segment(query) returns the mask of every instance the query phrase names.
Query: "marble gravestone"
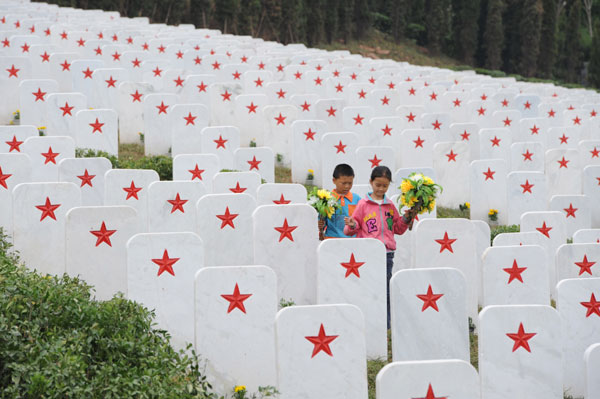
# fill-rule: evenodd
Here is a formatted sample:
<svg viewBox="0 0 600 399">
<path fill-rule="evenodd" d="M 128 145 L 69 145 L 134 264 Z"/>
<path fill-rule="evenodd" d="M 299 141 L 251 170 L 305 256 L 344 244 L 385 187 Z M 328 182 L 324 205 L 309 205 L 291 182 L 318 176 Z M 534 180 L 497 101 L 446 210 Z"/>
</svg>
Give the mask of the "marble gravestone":
<svg viewBox="0 0 600 399">
<path fill-rule="evenodd" d="M 560 319 L 557 311 L 550 306 L 536 305 L 513 305 L 511 306 L 489 306 L 483 309 L 480 315 L 479 344 L 479 367 L 482 397 L 489 399 L 529 399 L 534 398 L 563 399 Z"/>
<path fill-rule="evenodd" d="M 540 172 L 510 172 L 507 177 L 508 225 L 516 225 L 520 223 L 521 215 L 527 212 L 539 211 L 543 211 L 547 210 L 546 181 L 544 174 Z"/>
<path fill-rule="evenodd" d="M 591 345 L 586 351 L 584 355 L 585 369 L 585 389 L 584 398 L 590 398 L 597 397 L 600 393 L 600 380 L 595 377 L 597 371 L 600 366 L 600 343 L 596 343 L 598 344 Z"/>
<path fill-rule="evenodd" d="M 18 153 L 22 152 L 22 145 L 29 137 L 38 137 L 38 130 L 35 126 L 29 125 L 16 125 L 14 126 L 0 126 L 0 153 Z"/>
<path fill-rule="evenodd" d="M 274 163 L 275 155 L 270 147 L 257 147 L 255 148 L 239 148 L 234 152 L 235 168 L 236 170 L 245 171 L 255 171 L 268 183 L 275 183 L 275 168 Z"/>
<path fill-rule="evenodd" d="M 239 129 L 234 126 L 211 126 L 202 129 L 201 136 L 201 146 L 203 154 L 214 154 L 218 156 L 220 160 L 220 167 L 223 169 L 235 169 L 235 160 L 234 156 L 235 152 L 240 146 L 240 136 Z"/>
<path fill-rule="evenodd" d="M 128 206 L 104 206 L 102 207 L 79 207 L 71 209 L 66 215 L 65 232 L 66 272 L 71 276 L 80 278 L 94 287 L 94 297 L 98 300 L 109 300 L 119 292 L 127 294 L 127 266 L 126 243 L 131 237 L 139 232 L 139 225 L 136 211 Z"/>
<path fill-rule="evenodd" d="M 575 397 L 581 397 L 585 391 L 585 372 L 584 353 L 589 346 L 600 342 L 600 278 L 591 278 L 587 279 L 566 279 L 559 282 L 557 286 L 557 309 L 561 319 L 564 384 L 564 391 Z M 594 396 L 585 396 L 590 398 Z"/>
<path fill-rule="evenodd" d="M 390 283 L 391 305 L 392 354 L 394 361 L 453 359 L 469 360 L 469 349 L 467 303 L 467 287 L 464 275 L 456 269 L 448 268 L 429 268 L 426 269 L 401 270 L 394 274 Z"/>
<path fill-rule="evenodd" d="M 593 242 L 591 243 L 569 244 L 564 244 L 558 247 L 556 251 L 556 267 L 557 281 L 573 278 L 585 278 L 600 277 L 600 246 Z"/>
<path fill-rule="evenodd" d="M 21 183 L 26 183 L 30 181 L 31 171 L 31 159 L 25 154 L 16 153 L 10 154 L 0 153 L 0 202 L 2 205 L 0 208 L 0 226 L 8 237 L 9 242 L 12 242 L 13 228 L 13 213 L 12 192 L 15 186 Z"/>
<path fill-rule="evenodd" d="M 508 220 L 507 189 L 507 174 L 508 170 L 506 161 L 499 159 L 486 159 L 471 162 L 470 169 L 470 218 L 487 222 L 489 219 L 489 212 L 492 208 L 498 211 L 497 218 L 498 224 L 505 226 Z"/>
<path fill-rule="evenodd" d="M 67 136 L 39 137 L 33 137 L 27 138 L 23 144 L 22 152 L 28 155 L 32 162 L 31 182 L 57 182 L 59 174 L 58 169 L 58 165 L 60 161 L 66 158 L 75 158 L 75 143 L 73 139 Z"/>
<path fill-rule="evenodd" d="M 446 360 L 416 361 L 394 362 L 386 365 L 378 372 L 376 380 L 376 399 L 413 398 L 447 398 L 480 399 L 480 391 L 479 375 L 473 366 L 466 361 L 454 359 Z"/>
<path fill-rule="evenodd" d="M 259 386 L 276 386 L 275 316 L 277 311 L 277 282 L 275 274 L 270 268 L 263 266 L 223 266 L 202 268 L 196 275 L 194 307 L 195 311 L 195 350 L 206 359 L 206 372 L 209 380 L 220 394 L 230 394 L 235 386 L 244 384 L 249 392 L 256 392 Z"/>
<path fill-rule="evenodd" d="M 320 145 L 323 134 L 327 132 L 327 124 L 323 121 L 296 120 L 292 125 L 292 163 L 291 167 L 292 171 L 292 182 L 297 183 L 304 183 L 307 179 L 309 169 L 313 171 L 314 181 L 321 181 L 321 170 Z"/>
<path fill-rule="evenodd" d="M 148 232 L 192 232 L 196 230 L 196 204 L 199 199 L 207 193 L 204 184 L 190 181 L 154 181 L 148 185 Z"/>
<path fill-rule="evenodd" d="M 208 193 L 213 192 L 213 178 L 221 170 L 220 163 L 218 156 L 214 154 L 181 154 L 173 158 L 173 180 L 201 182 L 203 183 Z"/>
<path fill-rule="evenodd" d="M 307 191 L 306 187 L 300 184 L 290 183 L 266 183 L 260 185 L 257 190 L 257 206 L 264 205 L 271 205 L 275 204 L 279 205 L 298 204 L 303 204 L 307 202 Z"/>
<path fill-rule="evenodd" d="M 600 243 L 600 229 L 584 229 L 576 232 L 573 236 L 573 243 Z"/>
<path fill-rule="evenodd" d="M 556 196 L 553 196 L 550 201 L 550 210 L 555 211 L 562 212 L 565 217 L 566 228 L 568 237 L 572 238 L 576 231 L 591 228 L 591 221 L 592 203 L 589 197 L 582 195 L 560 195 Z"/>
<path fill-rule="evenodd" d="M 127 265 L 126 270 L 127 298 L 135 301 L 156 312 L 156 322 L 159 328 L 167 330 L 171 335 L 173 345 L 179 349 L 185 349 L 187 343 L 194 343 L 194 279 L 196 272 L 203 267 L 203 243 L 199 236 L 191 232 L 179 233 L 157 233 L 135 234 L 127 243 Z"/>
<path fill-rule="evenodd" d="M 367 347 L 367 357 L 372 358 L 387 358 L 386 296 L 387 286 L 385 269 L 386 255 L 385 247 L 380 240 L 364 238 L 349 240 L 324 240 L 317 249 L 318 262 L 317 281 L 317 304 L 329 304 L 346 303 L 358 306 L 362 310 L 365 320 Z"/>
<path fill-rule="evenodd" d="M 288 399 L 319 398 L 338 399 L 363 399 L 367 397 L 365 330 L 364 319 L 361 311 L 355 305 L 340 304 L 336 305 L 293 306 L 282 309 L 277 315 L 275 324 L 278 388 L 282 396 Z"/>
<path fill-rule="evenodd" d="M 146 95 L 143 99 L 144 143 L 145 155 L 167 155 L 172 145 L 170 124 L 170 112 L 172 112 L 172 108 L 177 102 L 177 96 L 173 94 L 163 94 L 158 93 Z"/>
<path fill-rule="evenodd" d="M 81 193 L 81 206 L 99 206 L 104 205 L 104 176 L 107 171 L 112 169 L 111 163 L 107 158 L 101 157 L 95 157 L 93 158 L 66 158 L 59 162 L 58 169 L 58 179 L 62 182 L 71 182 L 80 187 Z"/>
<path fill-rule="evenodd" d="M 439 142 L 434 145 L 433 152 L 433 166 L 437 176 L 437 181 L 444 189 L 443 193 L 439 196 L 437 202 L 439 206 L 458 207 L 458 205 L 468 201 L 470 187 L 469 186 L 469 167 L 470 149 L 467 143 L 461 142 Z"/>
<path fill-rule="evenodd" d="M 119 142 L 118 131 L 118 117 L 117 112 L 111 109 L 94 109 L 92 110 L 82 110 L 77 112 L 76 117 L 76 123 L 77 129 L 75 132 L 75 140 L 77 148 L 83 148 L 106 152 L 114 156 L 118 156 L 118 146 Z"/>
</svg>

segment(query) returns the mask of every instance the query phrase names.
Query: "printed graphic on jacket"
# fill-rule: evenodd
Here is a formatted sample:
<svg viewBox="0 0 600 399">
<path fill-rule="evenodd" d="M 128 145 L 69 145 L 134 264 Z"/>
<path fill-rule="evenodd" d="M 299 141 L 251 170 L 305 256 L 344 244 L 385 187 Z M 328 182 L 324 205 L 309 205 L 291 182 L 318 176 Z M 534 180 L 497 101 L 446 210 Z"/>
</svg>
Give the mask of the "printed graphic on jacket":
<svg viewBox="0 0 600 399">
<path fill-rule="evenodd" d="M 372 213 L 366 215 L 363 219 L 364 222 L 367 227 L 367 229 L 368 233 L 370 233 L 378 231 L 377 226 L 377 219 L 376 212 L 372 212 Z"/>
<path fill-rule="evenodd" d="M 390 231 L 393 231 L 393 221 L 394 211 L 393 209 L 389 209 L 391 210 L 385 212 L 387 226 Z"/>
</svg>

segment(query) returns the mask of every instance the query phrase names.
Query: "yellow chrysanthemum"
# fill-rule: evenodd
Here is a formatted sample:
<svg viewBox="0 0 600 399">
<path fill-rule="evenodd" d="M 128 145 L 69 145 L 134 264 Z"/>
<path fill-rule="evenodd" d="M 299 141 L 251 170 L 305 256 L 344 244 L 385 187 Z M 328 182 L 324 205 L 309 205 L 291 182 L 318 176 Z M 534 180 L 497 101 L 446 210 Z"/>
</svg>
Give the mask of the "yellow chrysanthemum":
<svg viewBox="0 0 600 399">
<path fill-rule="evenodd" d="M 313 174 L 314 174 L 314 170 L 312 169 L 308 169 L 308 173 Z"/>
<path fill-rule="evenodd" d="M 429 177 L 425 177 L 424 179 L 424 183 L 427 185 L 431 185 L 435 184 L 433 180 Z"/>
<path fill-rule="evenodd" d="M 497 214 L 498 212 L 498 211 L 494 209 L 490 209 L 488 213 L 488 215 L 492 216 Z"/>
<path fill-rule="evenodd" d="M 470 202 L 465 202 L 465 207 L 466 205 L 467 209 L 470 209 Z"/>
<path fill-rule="evenodd" d="M 237 386 L 234 388 L 234 392 L 237 393 L 243 391 L 247 390 L 246 389 L 246 386 Z"/>
<path fill-rule="evenodd" d="M 430 202 L 428 207 L 429 209 L 429 211 L 433 211 L 433 210 L 435 207 L 435 200 Z"/>
<path fill-rule="evenodd" d="M 405 206 L 407 205 L 406 199 L 404 195 L 403 194 L 400 198 L 401 203 L 404 207 Z"/>
<path fill-rule="evenodd" d="M 410 181 L 408 180 L 403 180 L 400 187 L 403 194 L 409 191 L 414 188 L 414 187 Z"/>
<path fill-rule="evenodd" d="M 317 194 L 319 198 L 329 200 L 331 197 L 331 195 L 327 190 L 321 189 L 319 190 L 318 190 Z"/>
</svg>

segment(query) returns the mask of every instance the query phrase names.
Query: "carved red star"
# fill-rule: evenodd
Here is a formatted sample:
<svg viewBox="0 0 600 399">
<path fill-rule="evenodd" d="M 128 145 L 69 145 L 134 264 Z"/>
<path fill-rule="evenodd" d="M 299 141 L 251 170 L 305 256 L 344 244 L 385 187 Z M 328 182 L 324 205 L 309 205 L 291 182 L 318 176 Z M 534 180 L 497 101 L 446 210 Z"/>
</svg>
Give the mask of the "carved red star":
<svg viewBox="0 0 600 399">
<path fill-rule="evenodd" d="M 40 101 L 45 101 L 44 96 L 48 93 L 46 92 L 42 92 L 40 87 L 38 90 L 39 91 L 31 93 L 35 96 L 35 102 Z"/>
<path fill-rule="evenodd" d="M 521 347 L 530 352 L 532 352 L 528 341 L 538 333 L 526 333 L 523 326 L 523 323 L 520 323 L 517 333 L 506 333 L 507 336 L 514 341 L 512 352 L 514 352 Z"/>
<path fill-rule="evenodd" d="M 3 44 L 3 48 L 8 47 L 10 47 L 10 40 L 9 42 L 8 38 L 5 38 L 1 43 Z"/>
<path fill-rule="evenodd" d="M 595 146 L 593 150 L 590 151 L 591 155 L 591 158 L 599 158 L 600 156 L 600 150 L 598 150 L 596 146 Z"/>
<path fill-rule="evenodd" d="M 140 60 L 136 57 L 135 59 L 131 61 L 132 63 L 132 67 L 135 68 L 140 68 L 141 66 L 141 60 Z"/>
<path fill-rule="evenodd" d="M 423 144 L 425 140 L 421 139 L 419 135 L 417 139 L 418 140 L 413 140 L 414 144 L 415 142 L 415 148 L 419 147 L 424 148 L 423 145 Z"/>
<path fill-rule="evenodd" d="M 188 112 L 188 116 L 185 116 L 183 117 L 186 122 L 186 126 L 190 125 L 190 124 L 195 126 L 195 120 L 197 117 L 192 115 L 191 112 Z"/>
<path fill-rule="evenodd" d="M 433 92 L 428 96 L 430 97 L 430 101 L 437 101 L 437 94 L 434 92 Z"/>
<path fill-rule="evenodd" d="M 385 96 L 379 100 L 383 103 L 380 105 L 384 106 L 382 105 L 389 105 L 390 98 L 389 98 L 386 96 Z"/>
<path fill-rule="evenodd" d="M 8 187 L 6 181 L 6 180 L 12 176 L 12 174 L 4 174 L 0 165 L 0 186 L 5 187 L 3 188 L 8 189 Z"/>
<path fill-rule="evenodd" d="M 254 169 L 259 170 L 259 165 L 262 161 L 256 159 L 256 155 L 255 157 L 254 155 L 252 160 L 248 160 L 247 162 L 250 166 L 250 171 Z"/>
<path fill-rule="evenodd" d="M 540 128 L 535 125 L 534 126 L 530 128 L 531 134 L 532 135 L 538 135 L 539 133 Z"/>
<path fill-rule="evenodd" d="M 441 253 L 445 250 L 447 250 L 452 253 L 453 253 L 453 251 L 452 244 L 458 240 L 456 239 L 450 239 L 447 232 L 446 233 L 445 231 L 443 239 L 435 239 L 434 241 L 441 245 L 440 249 L 440 253 Z"/>
<path fill-rule="evenodd" d="M 554 228 L 550 227 L 547 226 L 545 221 L 544 221 L 542 226 L 535 229 L 544 235 L 548 238 L 550 238 L 549 232 Z"/>
<path fill-rule="evenodd" d="M 60 204 L 52 204 L 49 198 L 50 197 L 46 197 L 45 203 L 44 205 L 40 205 L 34 206 L 42 212 L 40 219 L 40 221 L 42 221 L 47 217 L 49 217 L 55 220 L 57 220 L 54 212 L 62 205 Z"/>
<path fill-rule="evenodd" d="M 357 114 L 357 116 L 353 118 L 351 119 L 353 119 L 355 123 L 353 124 L 358 125 L 363 125 L 363 121 L 365 118 L 360 116 L 360 114 Z"/>
<path fill-rule="evenodd" d="M 286 217 L 283 224 L 281 227 L 274 227 L 275 230 L 280 233 L 279 242 L 280 242 L 285 238 L 286 238 L 293 242 L 294 241 L 293 237 L 292 232 L 297 229 L 298 226 L 290 226 L 289 227 L 288 222 Z"/>
<path fill-rule="evenodd" d="M 375 168 L 375 167 L 379 166 L 382 160 L 383 159 L 378 159 L 376 153 L 373 158 L 368 160 L 370 163 L 371 161 L 371 168 Z"/>
<path fill-rule="evenodd" d="M 411 398 L 414 399 L 447 399 L 447 397 L 436 397 L 433 390 L 431 383 L 430 383 L 425 397 L 417 398 Z"/>
<path fill-rule="evenodd" d="M 156 68 L 153 70 L 151 71 L 154 73 L 154 77 L 158 77 L 162 76 L 161 73 L 162 75 L 162 71 L 157 65 Z"/>
<path fill-rule="evenodd" d="M 477 111 L 478 112 L 478 116 L 485 116 L 486 109 L 481 106 Z"/>
<path fill-rule="evenodd" d="M 488 97 L 487 96 L 485 93 L 483 94 L 482 94 L 480 98 L 481 98 L 482 101 L 486 101 Z"/>
<path fill-rule="evenodd" d="M 456 158 L 458 154 L 453 152 L 453 150 L 451 150 L 450 153 L 446 154 L 446 155 L 448 158 L 448 162 L 452 161 L 456 162 Z"/>
<path fill-rule="evenodd" d="M 345 149 L 347 146 L 348 145 L 344 145 L 341 140 L 340 140 L 338 145 L 334 145 L 334 146 L 337 150 L 336 154 L 337 153 L 341 153 L 339 152 L 345 153 Z"/>
<path fill-rule="evenodd" d="M 554 118 L 556 113 L 553 109 L 549 109 L 551 110 L 547 112 L 549 118 Z"/>
<path fill-rule="evenodd" d="M 460 135 L 462 139 L 462 141 L 469 141 L 470 133 L 468 133 L 465 129 L 461 135 Z"/>
<path fill-rule="evenodd" d="M 511 268 L 504 268 L 503 270 L 507 273 L 509 274 L 509 279 L 507 284 L 510 284 L 514 279 L 518 280 L 523 283 L 523 280 L 521 274 L 528 268 L 524 267 L 519 268 L 516 259 L 513 259 L 513 264 Z"/>
<path fill-rule="evenodd" d="M 307 132 L 303 132 L 304 135 L 306 136 L 305 141 L 306 141 L 310 140 L 315 141 L 314 137 L 317 132 L 311 130 L 311 128 L 309 128 Z"/>
<path fill-rule="evenodd" d="M 275 93 L 278 95 L 278 99 L 285 99 L 286 92 L 281 88 L 280 89 L 280 90 Z"/>
<path fill-rule="evenodd" d="M 307 112 L 311 110 L 310 109 L 311 104 L 307 103 L 307 101 L 304 102 L 304 103 L 299 106 L 301 107 L 303 112 Z"/>
<path fill-rule="evenodd" d="M 68 33 L 67 35 L 66 31 L 62 31 L 64 32 L 60 33 L 61 40 L 66 40 L 68 37 Z"/>
<path fill-rule="evenodd" d="M 15 68 L 14 63 L 11 67 L 11 68 L 5 70 L 9 73 L 8 77 L 14 77 L 18 78 L 18 72 L 21 70 L 17 68 Z"/>
<path fill-rule="evenodd" d="M 501 103 L 502 107 L 506 107 L 505 108 L 509 106 L 509 102 L 506 98 L 502 100 Z"/>
<path fill-rule="evenodd" d="M 62 68 L 62 71 L 70 71 L 70 67 L 71 65 L 66 59 L 63 63 L 59 64 Z"/>
<path fill-rule="evenodd" d="M 331 107 L 325 111 L 328 113 L 328 117 L 335 117 L 336 115 L 337 109 L 334 109 L 333 106 L 329 106 Z"/>
<path fill-rule="evenodd" d="M 221 134 L 220 136 L 219 134 L 219 138 L 214 140 L 213 140 L 216 144 L 216 149 L 222 148 L 225 149 L 225 143 L 229 140 L 227 139 L 223 139 Z"/>
<path fill-rule="evenodd" d="M 422 312 L 423 312 L 430 307 L 439 313 L 437 302 L 444 294 L 434 294 L 431 285 L 429 285 L 426 294 L 417 294 L 416 296 L 424 302 L 422 308 Z"/>
<path fill-rule="evenodd" d="M 522 156 L 524 157 L 524 161 L 532 161 L 532 156 L 535 154 L 531 153 L 527 148 L 526 153 L 523 153 Z"/>
<path fill-rule="evenodd" d="M 172 81 L 175 83 L 175 87 L 183 87 L 184 80 L 179 76 L 177 78 Z"/>
<path fill-rule="evenodd" d="M 591 316 L 595 314 L 596 315 L 600 318 L 600 301 L 597 301 L 594 292 L 593 294 L 592 292 L 591 297 L 589 302 L 581 302 L 579 303 L 587 309 L 586 316 L 586 318 Z"/>
<path fill-rule="evenodd" d="M 192 176 L 191 180 L 198 179 L 198 180 L 202 180 L 202 173 L 206 170 L 203 170 L 199 169 L 198 164 L 196 164 L 194 169 L 190 170 L 188 170 L 192 175 Z"/>
<path fill-rule="evenodd" d="M 95 50 L 94 48 L 95 55 L 99 56 L 103 54 L 102 50 L 100 46 L 98 46 Z"/>
<path fill-rule="evenodd" d="M 71 116 L 72 116 L 72 111 L 74 108 L 73 106 L 69 106 L 68 102 L 67 101 L 63 107 L 59 107 L 59 109 L 63 111 L 63 112 L 62 116 L 66 116 L 67 114 Z"/>
<path fill-rule="evenodd" d="M 595 265 L 597 263 L 588 261 L 587 256 L 588 255 L 584 255 L 582 262 L 574 262 L 576 263 L 574 264 L 580 268 L 579 275 L 583 275 L 581 274 L 586 273 L 592 275 L 591 267 Z"/>
<path fill-rule="evenodd" d="M 413 87 L 411 87 L 408 91 L 410 96 L 416 96 L 416 89 Z"/>
<path fill-rule="evenodd" d="M 570 160 L 566 160 L 564 156 L 563 155 L 562 160 L 556 161 L 560 164 L 559 169 L 562 168 L 568 168 L 567 164 L 571 161 Z"/>
<path fill-rule="evenodd" d="M 568 208 L 564 208 L 564 210 L 566 213 L 566 218 L 571 217 L 576 218 L 576 216 L 575 214 L 578 209 L 573 207 L 572 203 L 571 202 Z"/>
<path fill-rule="evenodd" d="M 457 98 L 456 99 L 452 101 L 455 108 L 456 107 L 460 107 L 461 105 L 461 100 Z"/>
<path fill-rule="evenodd" d="M 221 95 L 223 99 L 222 101 L 224 102 L 227 101 L 231 101 L 231 95 L 233 95 L 226 90 L 225 93 L 221 94 Z"/>
<path fill-rule="evenodd" d="M 102 243 L 104 243 L 111 247 L 112 247 L 112 244 L 110 238 L 116 231 L 117 230 L 107 230 L 105 222 L 103 221 L 99 230 L 93 230 L 89 232 L 97 238 L 95 246 L 97 247 Z"/>
<path fill-rule="evenodd" d="M 177 193 L 175 199 L 171 200 L 167 200 L 168 203 L 172 205 L 172 207 L 171 214 L 178 210 L 183 213 L 185 213 L 185 211 L 183 207 L 184 204 L 188 202 L 188 200 L 182 200 L 179 193 Z"/>
<path fill-rule="evenodd" d="M 221 220 L 221 226 L 220 228 L 222 229 L 227 226 L 229 226 L 233 229 L 235 229 L 234 220 L 240 214 L 232 214 L 227 206 L 225 211 L 224 214 L 220 215 L 216 215 L 217 218 Z"/>
<path fill-rule="evenodd" d="M 533 105 L 528 101 L 527 101 L 523 104 L 524 110 L 529 110 L 531 109 L 531 105 Z"/>
<path fill-rule="evenodd" d="M 82 72 L 84 75 L 84 79 L 92 79 L 92 76 L 93 72 L 88 66 L 87 69 L 82 71 Z"/>
<path fill-rule="evenodd" d="M 406 114 L 407 122 L 411 123 L 409 122 L 415 122 L 416 115 L 411 112 L 407 115 Z"/>
<path fill-rule="evenodd" d="M 164 101 L 161 101 L 161 104 L 157 106 L 155 106 L 158 110 L 158 114 L 160 115 L 162 113 L 167 114 L 167 108 L 170 106 L 164 104 Z"/>
<path fill-rule="evenodd" d="M 492 143 L 492 147 L 496 146 L 497 147 L 501 146 L 500 145 L 500 143 L 501 139 L 498 139 L 495 135 L 493 139 L 490 139 L 491 143 Z"/>
<path fill-rule="evenodd" d="M 220 296 L 229 302 L 228 312 L 227 310 L 228 314 L 237 308 L 246 315 L 246 311 L 244 303 L 245 299 L 246 300 L 253 295 L 251 294 L 241 294 L 237 282 L 234 288 L 233 294 L 229 295 L 230 294 L 223 294 Z"/>
<path fill-rule="evenodd" d="M 314 346 L 311 358 L 314 358 L 318 353 L 322 351 L 332 357 L 333 357 L 331 350 L 329 345 L 339 336 L 337 335 L 326 336 L 325 329 L 322 323 L 320 326 L 319 332 L 317 336 L 306 336 L 305 338 L 314 345 Z"/>
<path fill-rule="evenodd" d="M 573 125 L 581 125 L 581 119 L 577 116 L 571 121 L 573 121 Z"/>
<path fill-rule="evenodd" d="M 343 92 L 343 90 L 344 86 L 343 86 L 339 83 L 335 86 L 336 92 L 336 93 Z"/>
<path fill-rule="evenodd" d="M 80 180 L 81 178 L 81 183 L 80 187 L 82 187 L 85 185 L 89 185 L 87 186 L 93 187 L 92 180 L 96 175 L 90 175 L 87 169 L 85 169 L 84 174 L 79 176 L 77 176 Z"/>
<path fill-rule="evenodd" d="M 201 81 L 200 85 L 197 85 L 197 87 L 200 93 L 201 92 L 207 92 L 206 90 L 208 86 L 202 82 Z"/>
<path fill-rule="evenodd" d="M 169 273 L 173 276 L 175 276 L 174 272 L 173 267 L 176 262 L 180 260 L 180 258 L 170 258 L 167 250 L 165 248 L 162 258 L 156 259 L 152 259 L 152 262 L 156 264 L 159 268 L 157 274 L 158 277 L 165 271 Z"/>
<path fill-rule="evenodd" d="M 504 126 L 504 127 L 511 126 L 512 120 L 507 117 L 503 120 Z"/>
<path fill-rule="evenodd" d="M 483 173 L 485 177 L 485 181 L 490 180 L 488 179 L 494 180 L 494 174 L 496 173 L 495 171 L 491 171 L 491 170 L 488 166 L 488 170 L 484 172 Z"/>
<path fill-rule="evenodd" d="M 381 129 L 383 133 L 383 136 L 391 136 L 391 134 L 392 128 L 387 125 L 389 124 L 386 124 L 384 128 Z"/>
<path fill-rule="evenodd" d="M 253 104 L 253 102 L 251 102 L 251 104 L 245 107 L 248 109 L 248 114 L 253 113 L 257 114 L 256 113 L 256 111 L 258 107 L 257 105 Z"/>
<path fill-rule="evenodd" d="M 535 186 L 534 185 L 529 183 L 529 182 L 530 181 L 526 180 L 525 184 L 520 185 L 523 189 L 523 194 L 527 192 L 532 193 L 531 188 Z"/>
<path fill-rule="evenodd" d="M 142 93 L 138 93 L 140 92 L 136 89 L 136 91 L 135 93 L 131 93 L 130 96 L 132 96 L 132 102 L 139 101 L 137 102 L 141 102 Z"/>
<path fill-rule="evenodd" d="M 23 144 L 23 141 L 19 141 L 16 139 L 16 135 L 13 135 L 13 137 L 11 141 L 7 141 L 5 142 L 10 148 L 9 147 L 9 152 L 15 151 L 20 152 L 20 145 Z"/>
<path fill-rule="evenodd" d="M 44 164 L 52 163 L 56 164 L 56 157 L 61 154 L 59 153 L 54 153 L 50 145 L 48 152 L 44 153 L 41 153 L 42 156 L 45 157 L 45 161 Z"/>
<path fill-rule="evenodd" d="M 361 91 L 359 92 L 357 92 L 357 94 L 360 100 L 361 99 L 366 99 L 366 94 L 368 93 L 363 90 L 365 89 L 361 89 Z"/>
<path fill-rule="evenodd" d="M 441 125 L 443 124 L 436 119 L 432 124 L 433 128 L 433 130 L 441 130 Z"/>
<path fill-rule="evenodd" d="M 103 133 L 102 128 L 102 127 L 104 124 L 105 123 L 100 123 L 98 118 L 96 118 L 94 123 L 90 123 L 89 125 L 93 128 L 92 134 L 96 132 L 98 132 Z"/>
<path fill-rule="evenodd" d="M 282 193 L 279 200 L 273 200 L 273 202 L 274 204 L 283 205 L 291 203 L 291 200 L 286 200 L 283 194 L 284 193 Z"/>
<path fill-rule="evenodd" d="M 130 186 L 128 187 L 124 187 L 123 190 L 127 193 L 126 200 L 133 198 L 137 200 L 139 200 L 138 196 L 138 192 L 142 190 L 142 188 L 140 187 L 136 187 L 133 180 L 132 179 Z"/>
<path fill-rule="evenodd" d="M 213 68 L 213 70 L 220 70 L 221 64 L 217 61 L 216 61 L 212 64 L 211 64 Z"/>
<path fill-rule="evenodd" d="M 236 182 L 236 186 L 233 188 L 228 189 L 232 192 L 237 194 L 245 192 L 247 189 L 240 186 L 239 182 L 240 181 Z"/>
<path fill-rule="evenodd" d="M 315 85 L 316 86 L 322 86 L 323 79 L 319 77 L 318 77 L 314 79 Z"/>
<path fill-rule="evenodd" d="M 45 62 L 49 62 L 50 53 L 49 55 L 46 51 L 42 54 L 40 54 L 40 56 L 42 59 L 41 63 Z"/>
<path fill-rule="evenodd" d="M 285 119 L 288 118 L 281 115 L 283 114 L 279 113 L 279 116 L 278 116 L 274 118 L 276 121 L 277 122 L 276 125 L 285 125 Z"/>
<path fill-rule="evenodd" d="M 564 134 L 560 137 L 559 138 L 560 144 L 568 144 L 568 139 L 570 138 L 563 133 Z"/>
</svg>

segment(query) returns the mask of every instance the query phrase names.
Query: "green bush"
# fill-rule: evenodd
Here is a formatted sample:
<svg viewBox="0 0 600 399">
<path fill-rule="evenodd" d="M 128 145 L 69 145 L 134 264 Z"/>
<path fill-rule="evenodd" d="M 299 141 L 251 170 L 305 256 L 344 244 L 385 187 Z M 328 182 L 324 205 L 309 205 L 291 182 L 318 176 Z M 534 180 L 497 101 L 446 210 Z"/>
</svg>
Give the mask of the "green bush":
<svg viewBox="0 0 600 399">
<path fill-rule="evenodd" d="M 490 240 L 490 245 L 492 245 L 494 239 L 498 234 L 505 233 L 511 233 L 520 232 L 520 226 L 518 225 L 501 225 L 495 227 L 491 229 Z"/>
<path fill-rule="evenodd" d="M 172 180 L 173 161 L 171 157 L 165 156 L 148 156 L 137 159 L 129 157 L 118 158 L 103 151 L 100 151 L 88 149 L 82 149 L 78 148 L 76 151 L 76 157 L 84 158 L 93 157 L 103 157 L 107 158 L 115 169 L 149 169 L 157 171 L 161 181 Z"/>
<path fill-rule="evenodd" d="M 90 287 L 76 278 L 40 276 L 18 264 L 18 259 L 8 252 L 9 248 L 5 236 L 0 236 L 0 398 L 84 398 L 88 399 L 99 398 L 216 398 L 201 372 L 194 353 L 189 356 L 170 347 L 168 332 L 152 328 L 153 313 L 135 303 L 120 297 L 104 302 L 93 301 L 90 296 Z"/>
</svg>

